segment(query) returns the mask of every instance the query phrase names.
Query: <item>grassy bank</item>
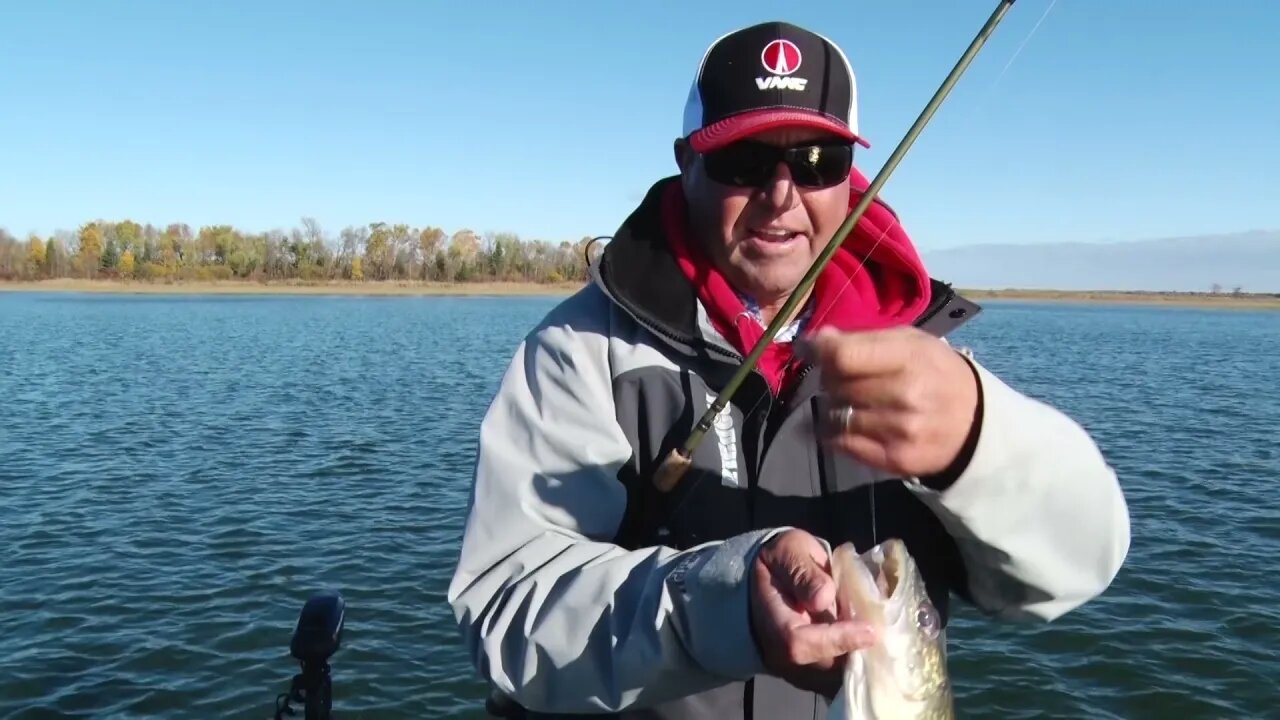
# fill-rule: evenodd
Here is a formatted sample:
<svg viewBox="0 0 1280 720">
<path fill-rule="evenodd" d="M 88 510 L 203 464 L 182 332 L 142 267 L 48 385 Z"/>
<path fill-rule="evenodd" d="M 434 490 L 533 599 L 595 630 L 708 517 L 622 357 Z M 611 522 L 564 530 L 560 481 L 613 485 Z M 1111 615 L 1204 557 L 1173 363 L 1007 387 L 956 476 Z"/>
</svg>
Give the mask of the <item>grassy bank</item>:
<svg viewBox="0 0 1280 720">
<path fill-rule="evenodd" d="M 0 291 L 63 292 L 116 294 L 194 294 L 231 295 L 258 294 L 411 296 L 422 295 L 506 295 L 567 296 L 582 286 L 577 282 L 549 283 L 480 281 L 455 283 L 414 281 L 343 281 L 321 282 L 289 281 L 264 282 L 244 281 L 184 281 L 162 282 L 72 279 L 0 282 Z M 1176 292 L 1148 292 L 959 289 L 961 293 L 975 300 L 1011 300 L 1057 302 L 1128 304 L 1208 308 L 1280 309 L 1280 295 Z"/>
<path fill-rule="evenodd" d="M 25 282 L 0 282 L 0 291 L 97 293 L 108 294 L 312 295 L 365 295 L 388 296 L 443 295 L 568 295 L 581 287 L 582 283 L 466 282 L 358 281 L 309 282 L 299 281 L 256 282 L 252 281 L 185 281 L 161 282 L 73 279 L 55 279 Z"/>
</svg>

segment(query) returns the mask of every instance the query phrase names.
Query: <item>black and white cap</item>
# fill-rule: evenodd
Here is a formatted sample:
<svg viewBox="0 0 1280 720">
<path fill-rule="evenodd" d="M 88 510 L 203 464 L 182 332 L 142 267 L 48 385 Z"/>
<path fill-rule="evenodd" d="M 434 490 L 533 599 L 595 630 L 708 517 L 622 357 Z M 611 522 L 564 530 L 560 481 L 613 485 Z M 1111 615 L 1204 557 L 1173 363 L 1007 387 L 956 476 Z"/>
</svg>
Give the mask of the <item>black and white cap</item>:
<svg viewBox="0 0 1280 720">
<path fill-rule="evenodd" d="M 865 146 L 869 144 L 858 135 L 856 78 L 844 52 L 827 38 L 786 22 L 767 22 L 736 30 L 715 40 L 706 50 L 692 84 L 684 112 L 683 135 L 696 152 L 708 152 L 754 133 L 780 126 L 806 126 L 827 130 Z"/>
</svg>

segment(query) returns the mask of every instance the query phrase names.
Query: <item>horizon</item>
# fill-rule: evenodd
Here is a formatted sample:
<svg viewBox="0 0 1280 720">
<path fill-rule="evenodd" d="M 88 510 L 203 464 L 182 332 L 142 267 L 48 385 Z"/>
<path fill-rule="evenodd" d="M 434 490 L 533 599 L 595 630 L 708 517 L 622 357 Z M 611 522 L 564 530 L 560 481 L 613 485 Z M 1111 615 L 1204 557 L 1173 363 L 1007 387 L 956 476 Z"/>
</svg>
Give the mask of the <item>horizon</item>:
<svg viewBox="0 0 1280 720">
<path fill-rule="evenodd" d="M 16 238 L 72 231 L 93 220 L 201 226 L 226 224 L 248 234 L 290 229 L 312 216 L 333 239 L 345 227 L 385 221 L 559 242 L 612 234 L 652 182 L 676 172 L 670 150 L 695 65 L 709 41 L 730 29 L 766 19 L 786 19 L 829 36 L 848 53 L 859 83 L 859 122 L 873 145 L 856 160 L 869 179 L 875 174 L 996 4 L 921 2 L 906 6 L 833 4 L 782 11 L 765 2 L 734 3 L 734 14 L 703 6 L 684 8 L 678 25 L 666 7 L 543 4 L 535 7 L 429 6 L 390 1 L 353 8 L 235 2 L 178 8 L 152 0 L 135 0 L 104 7 L 53 3 L 0 9 L 11 73 L 0 74 L 0 88 L 13 110 L 0 119 L 0 152 L 10 170 L 0 184 L 0 225 Z M 1280 22 L 1280 4 L 1249 0 L 1211 9 L 1189 1 L 1146 7 L 1021 0 L 1006 16 L 882 191 L 922 253 L 976 245 L 1129 242 L 1274 231 L 1280 219 L 1269 196 L 1280 166 L 1280 99 L 1255 92 L 1280 57 L 1266 30 Z"/>
</svg>

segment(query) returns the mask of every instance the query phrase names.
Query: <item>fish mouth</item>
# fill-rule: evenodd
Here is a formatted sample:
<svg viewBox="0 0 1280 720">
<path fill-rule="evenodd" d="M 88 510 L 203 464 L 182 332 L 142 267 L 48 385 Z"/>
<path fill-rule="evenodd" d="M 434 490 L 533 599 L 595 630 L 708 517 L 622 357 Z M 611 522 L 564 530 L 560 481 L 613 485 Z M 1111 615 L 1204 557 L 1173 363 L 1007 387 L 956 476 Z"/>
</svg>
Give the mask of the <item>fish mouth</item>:
<svg viewBox="0 0 1280 720">
<path fill-rule="evenodd" d="M 890 539 L 868 551 L 859 558 L 870 573 L 880 593 L 880 600 L 887 601 L 893 598 L 901 584 L 904 571 L 906 550 L 903 541 L 896 539 Z"/>
<path fill-rule="evenodd" d="M 887 616 L 892 599 L 903 584 L 905 547 L 900 540 L 889 540 L 859 554 L 852 543 L 846 543 L 836 548 L 832 555 L 832 569 L 837 588 L 837 614 L 862 618 L 876 627 L 883 627 L 888 620 Z"/>
<path fill-rule="evenodd" d="M 832 569 L 836 579 L 838 614 L 869 624 L 878 638 L 872 646 L 850 653 L 839 700 L 846 709 L 840 717 L 885 717 L 922 718 L 926 717 L 951 718 L 952 698 L 946 664 L 946 645 L 939 618 L 927 596 L 917 565 L 901 539 L 889 539 L 859 554 L 851 542 L 839 546 L 832 552 Z"/>
</svg>

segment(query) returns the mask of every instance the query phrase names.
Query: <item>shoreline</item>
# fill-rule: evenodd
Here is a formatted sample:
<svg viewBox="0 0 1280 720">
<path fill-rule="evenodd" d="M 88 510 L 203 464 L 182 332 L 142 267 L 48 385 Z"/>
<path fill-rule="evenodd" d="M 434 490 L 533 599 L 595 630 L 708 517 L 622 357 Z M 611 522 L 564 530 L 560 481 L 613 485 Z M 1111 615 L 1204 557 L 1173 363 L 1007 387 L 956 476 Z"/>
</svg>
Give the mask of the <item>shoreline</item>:
<svg viewBox="0 0 1280 720">
<path fill-rule="evenodd" d="M 1280 294 L 1245 293 L 1238 296 L 1227 293 L 1213 294 L 1205 292 L 1156 291 L 1089 291 L 1010 289 L 997 290 L 956 288 L 958 293 L 974 301 L 1022 301 L 1103 305 L 1109 304 L 1208 309 L 1280 310 Z"/>
<path fill-rule="evenodd" d="M 421 296 L 535 295 L 540 296 L 568 296 L 582 287 L 582 283 L 574 282 L 549 283 L 485 281 L 455 282 L 411 281 L 286 281 L 268 282 L 237 280 L 152 282 L 142 281 L 70 279 L 0 282 L 0 292 L 75 293 L 99 294 L 258 295 Z"/>
<path fill-rule="evenodd" d="M 63 278 L 37 281 L 0 281 L 0 293 L 11 292 L 161 295 L 331 295 L 356 296 L 568 296 L 582 287 L 582 282 L 547 283 L 484 281 L 452 282 L 417 281 L 335 281 L 325 282 L 287 281 L 269 282 L 236 280 L 216 281 L 180 281 L 164 282 Z M 1025 301 L 1086 304 L 1116 304 L 1193 308 L 1252 309 L 1280 309 L 1280 294 L 1214 294 L 1199 292 L 1109 291 L 1075 291 L 1057 290 L 956 288 L 959 293 L 975 301 Z"/>
</svg>

